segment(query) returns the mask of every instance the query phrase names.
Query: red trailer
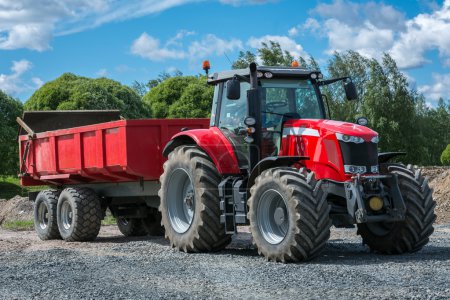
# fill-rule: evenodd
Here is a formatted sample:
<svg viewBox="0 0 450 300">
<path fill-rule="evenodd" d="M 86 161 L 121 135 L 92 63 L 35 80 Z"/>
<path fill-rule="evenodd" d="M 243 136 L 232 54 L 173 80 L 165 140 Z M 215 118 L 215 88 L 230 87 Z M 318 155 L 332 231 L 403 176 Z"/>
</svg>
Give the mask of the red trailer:
<svg viewBox="0 0 450 300">
<path fill-rule="evenodd" d="M 31 128 L 46 128 L 76 126 L 77 121 L 72 120 L 78 116 L 78 124 L 86 124 L 104 120 L 105 112 L 95 111 L 83 112 L 26 112 L 23 118 L 30 132 L 19 136 L 21 163 L 21 185 L 26 186 L 51 185 L 54 189 L 30 195 L 35 196 L 37 220 L 36 229 L 41 238 L 46 239 L 58 237 L 59 233 L 67 240 L 89 240 L 95 238 L 107 206 L 118 220 L 119 227 L 125 235 L 139 235 L 148 233 L 161 233 L 160 218 L 157 210 L 159 203 L 157 195 L 159 188 L 159 178 L 163 171 L 163 164 L 166 159 L 162 154 L 163 149 L 172 136 L 185 129 L 209 128 L 209 119 L 165 119 L 121 120 L 35 133 Z M 67 216 L 58 230 L 56 220 L 50 220 L 55 215 L 48 210 L 56 210 L 58 198 L 65 194 L 69 201 L 83 193 L 87 194 L 83 198 L 100 198 L 101 201 L 82 200 L 77 215 L 68 204 L 62 213 Z M 43 127 L 42 115 L 51 121 Z M 86 219 L 81 222 L 73 222 L 75 217 Z M 69 224 L 74 224 L 84 228 L 75 228 Z M 55 118 L 61 121 L 55 125 Z M 67 125 L 66 118 L 72 121 Z M 74 228 L 77 233 L 73 235 Z"/>
</svg>

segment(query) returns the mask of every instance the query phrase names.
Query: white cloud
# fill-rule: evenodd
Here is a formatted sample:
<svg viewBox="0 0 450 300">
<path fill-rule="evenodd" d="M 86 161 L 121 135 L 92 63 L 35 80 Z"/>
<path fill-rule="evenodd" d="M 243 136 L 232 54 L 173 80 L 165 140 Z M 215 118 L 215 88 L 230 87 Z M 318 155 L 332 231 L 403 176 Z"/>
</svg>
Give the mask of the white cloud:
<svg viewBox="0 0 450 300">
<path fill-rule="evenodd" d="M 31 62 L 24 60 L 18 61 L 13 61 L 10 74 L 0 74 L 0 89 L 11 95 L 15 95 L 21 92 L 28 90 L 34 89 L 39 87 L 44 83 L 40 79 L 36 77 L 32 78 L 33 85 L 28 84 L 23 82 L 22 76 L 30 70 L 32 66 Z"/>
<path fill-rule="evenodd" d="M 245 5 L 246 5 L 265 4 L 271 2 L 276 2 L 279 0 L 218 0 L 221 2 L 219 3 L 236 6 Z"/>
<path fill-rule="evenodd" d="M 130 0 L 126 1 L 114 0 L 72 0 L 68 1 L 54 0 L 18 0 L 12 1 L 0 0 L 0 49 L 13 49 L 26 48 L 39 51 L 49 50 L 51 39 L 56 35 L 63 35 L 81 31 L 115 21 L 120 21 L 157 13 L 178 6 L 191 2 L 204 1 L 202 0 Z"/>
<path fill-rule="evenodd" d="M 359 3 L 346 0 L 335 0 L 330 4 L 320 4 L 311 12 L 322 17 L 321 26 L 317 19 L 310 18 L 303 24 L 297 27 L 316 33 L 321 29 L 320 33 L 327 37 L 329 43 L 327 52 L 353 50 L 357 51 L 366 56 L 373 58 L 379 58 L 382 52 L 390 53 L 401 69 L 417 67 L 427 63 L 426 54 L 431 50 L 437 49 L 443 64 L 450 66 L 450 0 L 445 0 L 441 7 L 433 12 L 420 14 L 411 19 L 407 20 L 405 14 L 397 10 L 392 6 L 375 2 Z"/>
<path fill-rule="evenodd" d="M 210 57 L 211 55 L 220 56 L 227 52 L 233 51 L 237 49 L 242 49 L 242 43 L 240 40 L 232 38 L 228 40 L 219 38 L 213 34 L 208 34 L 199 40 L 191 41 L 188 46 L 184 49 L 185 38 L 194 34 L 188 31 L 180 32 L 174 37 L 170 38 L 162 47 L 160 41 L 144 32 L 137 40 L 136 38 L 131 47 L 131 53 L 144 58 L 154 61 L 162 61 L 168 59 L 181 59 L 188 58 L 192 61 L 193 60 Z"/>
<path fill-rule="evenodd" d="M 294 58 L 298 58 L 300 56 L 304 57 L 309 55 L 303 50 L 303 48 L 301 45 L 296 43 L 294 40 L 286 36 L 266 35 L 258 38 L 252 37 L 248 40 L 247 44 L 253 48 L 261 48 L 263 43 L 269 44 L 270 40 L 271 41 L 279 43 L 282 49 L 289 52 Z"/>
<path fill-rule="evenodd" d="M 446 0 L 440 10 L 435 11 L 430 14 L 419 14 L 414 18 L 406 22 L 406 31 L 400 33 L 400 37 L 390 51 L 390 53 L 396 60 L 401 67 L 408 68 L 417 67 L 427 63 L 426 54 L 429 50 L 437 49 L 442 60 L 445 65 L 450 66 L 450 0 Z"/>
<path fill-rule="evenodd" d="M 288 32 L 289 36 L 294 37 L 292 36 L 297 36 L 298 34 L 298 29 L 296 27 L 292 27 Z"/>
<path fill-rule="evenodd" d="M 219 38 L 213 34 L 207 34 L 203 39 L 199 41 L 195 41 L 191 43 L 188 49 L 189 55 L 192 58 L 196 58 L 198 59 L 202 58 L 206 58 L 212 55 L 220 56 L 225 53 L 233 51 L 237 49 L 243 49 L 242 41 L 233 38 L 229 40 Z"/>
<path fill-rule="evenodd" d="M 430 85 L 425 85 L 419 86 L 418 91 L 424 94 L 427 99 L 433 100 L 435 104 L 439 98 L 450 99 L 450 73 L 448 74 L 433 74 L 433 80 L 434 82 Z"/>
<path fill-rule="evenodd" d="M 105 77 L 109 74 L 108 73 L 107 69 L 103 68 L 99 70 L 96 73 L 97 76 L 100 77 Z"/>
<path fill-rule="evenodd" d="M 181 50 L 173 50 L 160 46 L 160 41 L 144 32 L 139 38 L 134 41 L 131 47 L 131 52 L 136 55 L 154 61 L 161 61 L 167 59 L 181 59 L 185 57 L 185 53 Z"/>
</svg>

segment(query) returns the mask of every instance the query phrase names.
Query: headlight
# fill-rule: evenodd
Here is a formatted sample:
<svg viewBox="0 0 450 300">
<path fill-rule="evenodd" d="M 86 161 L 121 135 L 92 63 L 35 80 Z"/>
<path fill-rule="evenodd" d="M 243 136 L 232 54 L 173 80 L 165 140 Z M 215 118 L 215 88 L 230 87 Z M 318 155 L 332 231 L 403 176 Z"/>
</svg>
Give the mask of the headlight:
<svg viewBox="0 0 450 300">
<path fill-rule="evenodd" d="M 379 142 L 379 138 L 380 137 L 376 136 L 372 138 L 371 141 L 373 143 L 378 143 Z"/>
<path fill-rule="evenodd" d="M 358 174 L 362 174 L 366 173 L 367 169 L 365 166 L 360 166 L 348 165 L 344 165 L 344 169 L 345 173 Z"/>
<path fill-rule="evenodd" d="M 371 173 L 379 173 L 379 169 L 377 164 L 376 166 L 371 166 Z"/>
<path fill-rule="evenodd" d="M 347 135 L 346 134 L 336 133 L 336 136 L 338 140 L 345 142 L 362 143 L 365 141 L 360 137 Z"/>
</svg>

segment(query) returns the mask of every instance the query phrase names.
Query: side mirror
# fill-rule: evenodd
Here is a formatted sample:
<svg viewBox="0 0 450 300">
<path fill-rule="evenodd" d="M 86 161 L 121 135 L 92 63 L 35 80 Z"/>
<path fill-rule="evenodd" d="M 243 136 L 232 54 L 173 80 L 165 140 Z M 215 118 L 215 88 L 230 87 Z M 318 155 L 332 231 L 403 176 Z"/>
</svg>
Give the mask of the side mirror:
<svg viewBox="0 0 450 300">
<path fill-rule="evenodd" d="M 344 82 L 344 88 L 347 100 L 351 101 L 352 100 L 357 100 L 358 96 L 355 85 L 354 84 L 352 81 L 346 81 L 348 82 Z"/>
<path fill-rule="evenodd" d="M 240 86 L 240 82 L 235 76 L 234 78 L 229 80 L 226 82 L 227 94 L 227 98 L 230 100 L 239 100 L 241 96 Z"/>
</svg>

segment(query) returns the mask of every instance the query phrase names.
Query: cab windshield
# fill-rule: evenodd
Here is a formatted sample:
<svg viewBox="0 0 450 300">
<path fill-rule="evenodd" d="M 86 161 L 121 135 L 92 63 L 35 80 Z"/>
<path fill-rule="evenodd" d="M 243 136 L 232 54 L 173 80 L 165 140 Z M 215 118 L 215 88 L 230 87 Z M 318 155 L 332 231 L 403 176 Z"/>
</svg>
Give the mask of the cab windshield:
<svg viewBox="0 0 450 300">
<path fill-rule="evenodd" d="M 261 91 L 263 127 L 271 127 L 269 123 L 278 123 L 284 114 L 296 119 L 303 118 L 322 119 L 323 117 L 317 94 L 311 80 L 300 80 L 272 79 L 270 80 L 261 80 Z"/>
</svg>

